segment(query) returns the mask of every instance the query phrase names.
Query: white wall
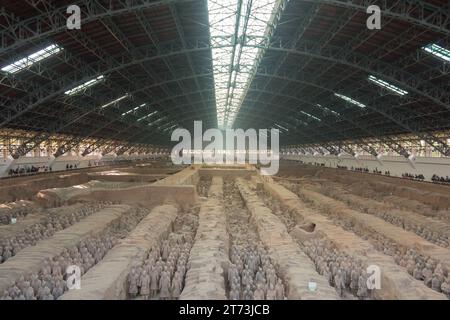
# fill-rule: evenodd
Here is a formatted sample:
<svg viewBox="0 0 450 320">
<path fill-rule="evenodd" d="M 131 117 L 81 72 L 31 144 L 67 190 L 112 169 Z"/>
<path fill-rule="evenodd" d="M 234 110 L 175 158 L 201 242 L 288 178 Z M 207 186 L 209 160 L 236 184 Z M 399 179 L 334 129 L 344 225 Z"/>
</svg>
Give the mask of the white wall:
<svg viewBox="0 0 450 320">
<path fill-rule="evenodd" d="M 7 177 L 10 169 L 14 169 L 22 167 L 43 167 L 47 166 L 52 168 L 52 172 L 59 171 L 65 171 L 67 165 L 77 166 L 78 169 L 107 164 L 111 164 L 117 161 L 133 161 L 157 158 L 162 155 L 145 154 L 137 155 L 136 154 L 130 155 L 122 155 L 118 157 L 114 154 L 109 154 L 104 156 L 98 155 L 90 155 L 83 157 L 79 155 L 65 155 L 57 158 L 51 157 L 22 157 L 18 159 L 6 158 L 0 158 L 0 177 Z"/>
<path fill-rule="evenodd" d="M 0 158 L 0 179 L 3 175 L 3 173 L 8 171 L 10 166 L 14 159 L 11 157 L 7 157 L 9 158 Z"/>
<path fill-rule="evenodd" d="M 290 155 L 284 155 L 281 159 L 294 160 L 300 160 L 306 163 L 318 163 L 323 164 L 327 167 L 347 166 L 349 170 L 352 167 L 359 167 L 368 168 L 372 173 L 372 170 L 377 169 L 383 173 L 386 171 L 390 171 L 390 175 L 401 177 L 402 173 L 419 174 L 423 174 L 426 180 L 431 181 L 432 174 L 436 174 L 439 176 L 450 176 L 450 158 L 445 158 L 417 157 L 414 163 L 412 165 L 406 158 L 399 156 L 383 156 L 380 161 L 371 156 L 362 156 L 358 159 L 351 156 L 343 156 L 339 157 L 330 155 L 318 156 Z"/>
</svg>

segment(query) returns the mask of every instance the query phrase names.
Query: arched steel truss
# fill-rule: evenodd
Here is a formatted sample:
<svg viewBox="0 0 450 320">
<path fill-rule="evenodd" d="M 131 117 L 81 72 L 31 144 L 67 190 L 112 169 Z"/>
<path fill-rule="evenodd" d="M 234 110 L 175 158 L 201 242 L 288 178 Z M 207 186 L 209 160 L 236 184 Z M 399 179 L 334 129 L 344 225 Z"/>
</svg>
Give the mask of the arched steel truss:
<svg viewBox="0 0 450 320">
<path fill-rule="evenodd" d="M 33 17 L 23 20 L 5 10 L 0 12 L 5 22 L 0 33 L 0 61 L 7 63 L 23 56 L 20 49 L 30 43 L 36 44 L 48 42 L 62 34 L 97 58 L 86 63 L 82 55 L 68 49 L 63 51 L 50 66 L 45 63 L 35 65 L 28 71 L 36 76 L 2 75 L 0 83 L 6 89 L 0 91 L 0 127 L 20 127 L 39 128 L 39 133 L 25 141 L 13 156 L 18 157 L 27 153 L 55 133 L 70 132 L 80 126 L 79 134 L 59 147 L 57 156 L 77 146 L 86 137 L 98 137 L 98 145 L 108 140 L 101 134 L 112 125 L 121 128 L 111 136 L 120 139 L 127 137 L 132 143 L 168 144 L 168 136 L 159 129 L 172 123 L 182 126 L 194 120 L 204 120 L 208 126 L 215 126 L 215 116 L 212 67 L 208 54 L 211 49 L 207 34 L 188 35 L 185 30 L 187 21 L 194 23 L 185 12 L 185 6 L 196 4 L 204 10 L 205 0 L 119 1 L 112 7 L 106 8 L 98 1 L 73 1 L 85 11 L 84 25 L 98 20 L 122 47 L 118 54 L 112 55 L 92 37 L 82 32 L 66 32 L 64 8 L 56 8 L 36 0 L 25 0 L 37 13 Z M 238 124 L 244 127 L 267 127 L 277 121 L 290 127 L 284 143 L 295 144 L 301 141 L 320 144 L 333 153 L 339 152 L 327 142 L 352 139 L 370 153 L 375 155 L 376 151 L 368 145 L 364 146 L 364 137 L 381 137 L 390 135 L 394 125 L 401 131 L 415 134 L 444 155 L 450 155 L 450 149 L 447 142 L 432 132 L 449 128 L 450 94 L 448 90 L 449 63 L 433 63 L 425 70 L 417 72 L 409 70 L 411 65 L 429 59 L 419 48 L 392 62 L 378 57 L 394 51 L 409 40 L 395 37 L 371 54 L 363 55 L 353 49 L 371 37 L 365 29 L 339 47 L 331 42 L 362 12 L 374 1 L 300 0 L 292 2 L 309 4 L 308 10 L 298 14 L 302 22 L 293 34 L 276 34 L 264 44 L 268 61 L 274 56 L 276 63 L 261 63 L 239 114 Z M 410 1 L 388 3 L 384 1 L 378 2 L 389 21 L 401 21 L 409 27 L 401 35 L 408 33 L 418 37 L 425 32 L 434 32 L 442 45 L 449 46 L 450 38 L 448 6 L 436 7 L 425 1 Z M 164 7 L 169 13 L 177 39 L 169 41 L 159 41 L 156 35 L 158 31 L 146 20 L 145 11 Z M 145 36 L 151 40 L 148 46 L 136 46 L 115 22 L 113 18 L 131 14 L 142 28 Z M 313 41 L 305 38 L 305 34 L 314 28 L 314 21 L 327 6 L 340 8 L 344 10 L 319 38 Z M 410 92 L 405 98 L 391 95 L 365 81 L 368 75 L 374 75 L 401 87 Z M 101 92 L 91 88 L 80 96 L 68 97 L 64 95 L 65 91 L 100 75 L 105 76 Z M 143 125 L 135 120 L 153 110 L 167 118 L 156 126 Z M 366 109 L 360 110 L 333 97 L 334 92 L 345 94 L 367 105 Z M 431 104 L 433 111 L 428 114 L 409 113 L 406 107 L 412 104 Z M 105 110 L 98 107 L 114 99 L 126 92 L 133 98 Z M 349 68 L 348 75 L 339 75 L 326 81 L 321 77 L 336 66 Z M 407 157 L 407 152 L 395 141 L 385 138 L 383 144 Z M 301 110 L 325 118 L 318 123 L 311 122 L 295 112 Z M 146 102 L 146 107 L 126 117 L 122 116 L 123 111 Z M 321 64 L 324 70 L 315 74 L 305 71 L 312 62 Z M 339 116 L 332 115 L 316 108 L 318 103 L 338 111 Z M 44 117 L 52 106 L 62 106 L 65 111 Z M 286 85 L 270 90 L 270 81 L 280 81 Z M 372 114 L 383 120 L 374 125 L 366 118 Z M 137 66 L 144 74 L 138 77 L 128 70 Z M 102 120 L 89 127 L 89 121 L 94 115 Z M 179 57 L 187 63 L 181 67 L 174 63 Z M 290 64 L 299 57 L 305 61 L 299 65 Z M 167 67 L 163 73 L 157 71 L 158 63 Z M 58 71 L 60 66 L 71 67 L 69 72 Z M 270 101 L 261 100 L 266 95 L 272 96 Z M 283 99 L 283 103 L 275 104 L 274 99 Z M 294 87 L 301 91 L 285 92 Z M 263 106 L 260 116 L 254 113 Z M 163 93 L 159 96 L 153 95 L 156 90 Z"/>
</svg>

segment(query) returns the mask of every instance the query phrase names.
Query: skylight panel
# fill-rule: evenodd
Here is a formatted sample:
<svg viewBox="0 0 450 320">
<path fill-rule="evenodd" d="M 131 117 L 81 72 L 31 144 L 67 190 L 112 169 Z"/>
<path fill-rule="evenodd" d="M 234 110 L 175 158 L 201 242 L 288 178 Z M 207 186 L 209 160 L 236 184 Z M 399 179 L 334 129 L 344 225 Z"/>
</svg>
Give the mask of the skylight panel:
<svg viewBox="0 0 450 320">
<path fill-rule="evenodd" d="M 19 72 L 32 66 L 32 65 L 57 54 L 63 50 L 61 47 L 55 44 L 46 47 L 26 57 L 12 63 L 0 69 L 5 72 L 13 74 Z"/>
<path fill-rule="evenodd" d="M 159 111 L 154 111 L 152 112 L 147 115 L 142 117 L 137 120 L 139 122 L 148 118 L 157 113 Z"/>
<path fill-rule="evenodd" d="M 152 126 L 158 123 L 167 118 L 167 116 L 163 116 L 165 117 L 162 117 L 148 124 L 150 126 Z"/>
<path fill-rule="evenodd" d="M 130 95 L 127 94 L 123 96 L 108 103 L 100 107 L 102 109 L 103 109 L 109 106 L 113 105 L 126 98 Z"/>
<path fill-rule="evenodd" d="M 143 107 L 147 106 L 146 105 L 146 103 L 145 103 L 141 104 L 141 105 L 129 110 L 129 111 L 122 113 L 122 116 L 124 116 L 137 111 Z"/>
<path fill-rule="evenodd" d="M 300 111 L 300 113 L 301 113 L 312 119 L 319 121 L 321 121 L 321 119 L 315 116 L 303 111 Z"/>
<path fill-rule="evenodd" d="M 376 84 L 381 87 L 385 88 L 394 93 L 403 96 L 409 93 L 408 92 L 391 84 L 372 75 L 369 75 L 368 80 Z"/>
<path fill-rule="evenodd" d="M 326 107 L 321 105 L 322 104 L 316 104 L 316 106 L 335 115 L 338 116 L 340 116 L 340 113 L 337 112 Z"/>
<path fill-rule="evenodd" d="M 334 95 L 342 99 L 343 100 L 348 102 L 361 108 L 366 108 L 367 106 L 351 98 L 344 95 L 339 94 L 335 93 Z"/>
<path fill-rule="evenodd" d="M 94 79 L 92 79 L 76 87 L 65 92 L 66 95 L 74 95 L 82 91 L 99 83 L 105 77 L 102 75 Z"/>
<path fill-rule="evenodd" d="M 276 123 L 274 125 L 278 128 L 287 132 L 288 131 L 290 130 L 288 129 L 287 128 L 280 125 Z"/>
<path fill-rule="evenodd" d="M 234 121 L 245 97 L 247 91 L 272 32 L 283 1 L 277 0 L 208 0 L 208 8 L 212 51 L 217 117 L 219 128 L 230 128 Z"/>
<path fill-rule="evenodd" d="M 163 131 L 166 132 L 175 128 L 176 126 L 177 128 L 177 124 L 175 124 L 171 126 L 164 129 Z"/>
<path fill-rule="evenodd" d="M 440 46 L 436 44 L 430 44 L 421 48 L 426 52 L 431 54 L 438 58 L 443 60 L 447 62 L 450 62 L 450 50 L 447 49 Z"/>
<path fill-rule="evenodd" d="M 306 122 L 299 119 L 295 119 L 297 125 L 298 124 L 299 124 L 303 126 L 307 126 L 310 125 Z"/>
<path fill-rule="evenodd" d="M 174 120 L 168 122 L 163 124 L 157 128 L 158 130 L 165 131 L 176 126 L 177 126 L 176 121 Z"/>
</svg>

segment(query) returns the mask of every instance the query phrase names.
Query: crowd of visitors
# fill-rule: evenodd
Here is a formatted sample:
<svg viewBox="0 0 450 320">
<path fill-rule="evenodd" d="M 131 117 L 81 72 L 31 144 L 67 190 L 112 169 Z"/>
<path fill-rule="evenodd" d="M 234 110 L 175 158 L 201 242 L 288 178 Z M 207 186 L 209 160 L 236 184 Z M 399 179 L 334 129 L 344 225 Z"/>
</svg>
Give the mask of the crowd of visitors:
<svg viewBox="0 0 450 320">
<path fill-rule="evenodd" d="M 446 177 L 435 175 L 437 174 L 433 174 L 432 178 L 430 179 L 434 182 L 432 183 L 446 184 L 450 184 L 450 179 L 447 175 Z"/>
<path fill-rule="evenodd" d="M 402 173 L 402 178 L 411 179 L 411 180 L 424 181 L 425 179 L 425 178 L 423 174 L 416 174 L 404 173 L 403 175 Z"/>
<path fill-rule="evenodd" d="M 317 166 L 324 167 L 325 165 L 325 163 L 320 163 L 314 162 L 314 165 Z"/>
<path fill-rule="evenodd" d="M 14 168 L 9 169 L 8 174 L 9 177 L 23 176 L 28 175 L 34 175 L 40 173 L 48 172 L 52 172 L 52 168 L 53 167 L 44 165 L 42 166 L 28 165 L 24 165 L 22 166 L 18 166 Z M 66 164 L 66 170 L 69 170 L 78 169 L 78 165 L 76 164 Z"/>
<path fill-rule="evenodd" d="M 62 168 L 58 163 L 56 168 L 49 165 L 27 164 L 14 165 L 6 171 L 8 177 L 12 177 L 27 176 L 39 174 L 44 173 L 50 173 L 54 171 L 67 170 L 65 171 L 80 169 L 80 162 L 76 163 L 70 163 L 62 164 Z M 94 167 L 106 165 L 106 163 L 99 161 L 89 161 L 87 167 Z"/>
<path fill-rule="evenodd" d="M 376 168 L 371 171 L 367 168 L 361 167 L 353 167 L 353 166 L 349 169 L 354 172 L 371 173 L 380 175 L 391 176 L 391 172 L 389 170 L 382 172 Z M 446 184 L 450 185 L 450 180 L 449 176 L 440 176 L 436 174 L 433 174 L 431 181 L 438 184 Z M 403 173 L 401 178 L 408 179 L 418 181 L 425 181 L 425 176 L 422 174 Z M 337 165 L 336 168 L 338 169 L 349 170 L 348 166 Z M 308 164 L 312 164 L 316 166 L 325 166 L 325 164 L 315 162 L 313 163 L 309 162 Z M 299 161 L 302 163 L 304 161 Z"/>
<path fill-rule="evenodd" d="M 375 174 L 381 175 L 382 173 L 382 171 L 379 171 L 378 168 L 376 168 L 372 171 L 374 175 Z"/>
<path fill-rule="evenodd" d="M 66 166 L 66 170 L 67 170 L 77 169 L 77 167 L 78 169 L 77 164 L 72 165 L 72 164 L 69 165 L 68 163 Z"/>
<path fill-rule="evenodd" d="M 368 173 L 370 172 L 368 168 L 359 167 L 355 167 L 355 169 L 352 165 L 351 170 L 352 171 L 361 172 Z"/>
<path fill-rule="evenodd" d="M 30 166 L 18 166 L 18 167 L 14 169 L 10 169 L 8 173 L 10 177 L 16 176 L 27 175 L 31 175 L 36 174 L 42 172 L 51 172 L 53 167 L 49 166 L 36 166 L 32 165 Z"/>
</svg>

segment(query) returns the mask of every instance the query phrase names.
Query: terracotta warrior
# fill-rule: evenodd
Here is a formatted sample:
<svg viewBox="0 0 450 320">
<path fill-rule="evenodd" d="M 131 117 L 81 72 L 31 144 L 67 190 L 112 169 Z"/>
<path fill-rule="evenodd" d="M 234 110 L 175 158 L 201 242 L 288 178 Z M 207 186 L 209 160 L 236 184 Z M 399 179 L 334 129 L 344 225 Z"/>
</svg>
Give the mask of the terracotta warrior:
<svg viewBox="0 0 450 320">
<path fill-rule="evenodd" d="M 156 295 L 158 291 L 159 287 L 159 277 L 158 270 L 156 267 L 152 267 L 150 275 L 150 293 L 152 297 Z"/>
<path fill-rule="evenodd" d="M 25 299 L 28 300 L 35 300 L 34 291 L 34 290 L 31 286 L 29 282 L 25 282 L 24 287 L 24 291 L 23 291 Z"/>
<path fill-rule="evenodd" d="M 442 283 L 441 287 L 441 291 L 445 294 L 446 294 L 449 299 L 450 297 L 450 274 L 445 281 L 445 282 Z"/>
<path fill-rule="evenodd" d="M 368 296 L 367 285 L 367 280 L 364 274 L 364 273 L 360 275 L 358 283 L 358 288 L 357 295 L 360 299 L 364 299 Z"/>
<path fill-rule="evenodd" d="M 278 279 L 278 281 L 275 287 L 276 295 L 276 299 L 279 300 L 284 300 L 285 291 L 284 286 L 281 279 Z"/>
<path fill-rule="evenodd" d="M 140 289 L 140 295 L 146 300 L 148 299 L 150 292 L 150 282 L 151 280 L 149 274 L 146 272 L 148 271 L 144 271 L 140 277 L 139 281 Z"/>
<path fill-rule="evenodd" d="M 256 290 L 254 292 L 254 300 L 264 300 L 265 298 L 265 293 L 263 289 L 262 288 L 261 284 L 258 284 Z"/>
<path fill-rule="evenodd" d="M 276 293 L 275 286 L 273 284 L 269 284 L 269 286 L 267 290 L 266 297 L 267 300 L 276 300 Z"/>
<path fill-rule="evenodd" d="M 230 291 L 229 298 L 230 296 L 230 300 L 240 300 L 240 293 L 238 288 L 234 288 Z"/>
<path fill-rule="evenodd" d="M 135 267 L 133 267 L 128 277 L 128 284 L 129 288 L 128 292 L 132 298 L 135 298 L 138 293 L 138 287 L 139 277 L 136 271 Z"/>
<path fill-rule="evenodd" d="M 170 298 L 170 291 L 171 283 L 169 274 L 166 268 L 165 269 L 162 273 L 159 283 L 160 294 L 160 298 L 164 300 Z"/>
<path fill-rule="evenodd" d="M 181 293 L 181 284 L 178 278 L 174 277 L 172 281 L 171 292 L 173 300 L 174 299 L 178 299 Z"/>
</svg>

